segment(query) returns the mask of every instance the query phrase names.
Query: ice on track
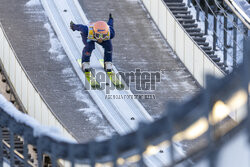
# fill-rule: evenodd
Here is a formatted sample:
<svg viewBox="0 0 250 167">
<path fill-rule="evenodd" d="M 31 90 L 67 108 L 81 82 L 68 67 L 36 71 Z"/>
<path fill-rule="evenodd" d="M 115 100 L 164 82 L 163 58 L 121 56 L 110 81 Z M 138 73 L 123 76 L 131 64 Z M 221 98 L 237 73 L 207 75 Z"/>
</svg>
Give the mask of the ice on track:
<svg viewBox="0 0 250 167">
<path fill-rule="evenodd" d="M 41 4 L 40 1 L 41 0 L 32 0 L 28 1 L 25 5 L 27 7 L 32 7 L 37 6 Z"/>
<path fill-rule="evenodd" d="M 51 49 L 50 47 L 49 51 L 53 56 L 53 54 L 56 55 L 51 57 L 51 58 L 57 61 L 62 61 L 64 57 L 65 59 L 66 55 L 61 53 L 62 48 L 61 44 L 57 38 L 50 24 L 49 23 L 45 23 L 44 26 L 47 30 L 49 33 L 50 39 Z"/>
</svg>

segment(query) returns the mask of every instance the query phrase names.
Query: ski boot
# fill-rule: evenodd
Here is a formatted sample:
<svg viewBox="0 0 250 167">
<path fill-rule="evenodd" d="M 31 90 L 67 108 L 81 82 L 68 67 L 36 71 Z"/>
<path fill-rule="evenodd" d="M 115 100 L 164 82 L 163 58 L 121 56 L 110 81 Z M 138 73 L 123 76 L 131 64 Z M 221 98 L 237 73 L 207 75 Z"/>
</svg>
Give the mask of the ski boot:
<svg viewBox="0 0 250 167">
<path fill-rule="evenodd" d="M 112 62 L 105 62 L 104 65 L 104 70 L 107 72 L 112 72 Z"/>
<path fill-rule="evenodd" d="M 82 64 L 82 68 L 83 72 L 90 72 L 90 62 L 83 62 Z"/>
</svg>

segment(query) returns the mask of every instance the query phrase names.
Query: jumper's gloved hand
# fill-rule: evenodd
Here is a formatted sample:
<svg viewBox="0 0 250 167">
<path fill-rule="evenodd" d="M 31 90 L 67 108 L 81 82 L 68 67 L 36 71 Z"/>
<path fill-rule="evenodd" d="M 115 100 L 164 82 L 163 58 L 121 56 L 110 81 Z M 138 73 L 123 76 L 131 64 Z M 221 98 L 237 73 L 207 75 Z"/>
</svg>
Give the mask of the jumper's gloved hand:
<svg viewBox="0 0 250 167">
<path fill-rule="evenodd" d="M 72 20 L 70 23 L 70 28 L 74 31 L 75 31 L 74 27 L 75 25 Z"/>
<path fill-rule="evenodd" d="M 109 19 L 113 19 L 111 12 L 109 15 Z"/>
</svg>

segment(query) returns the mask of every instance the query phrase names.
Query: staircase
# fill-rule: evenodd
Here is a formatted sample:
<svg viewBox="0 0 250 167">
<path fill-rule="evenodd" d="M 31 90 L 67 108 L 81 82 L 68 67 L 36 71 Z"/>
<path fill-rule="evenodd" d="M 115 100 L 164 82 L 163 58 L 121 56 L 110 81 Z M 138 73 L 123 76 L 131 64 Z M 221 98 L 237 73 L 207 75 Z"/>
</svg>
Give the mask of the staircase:
<svg viewBox="0 0 250 167">
<path fill-rule="evenodd" d="M 202 33 L 200 28 L 198 28 L 198 24 L 195 23 L 195 20 L 188 9 L 187 5 L 184 2 L 183 4 L 183 0 L 164 0 L 164 1 L 171 11 L 176 18 L 186 31 L 193 39 L 203 50 L 225 73 L 228 73 L 228 70 L 226 70 L 226 67 L 223 62 L 220 62 L 220 58 L 216 55 L 215 54 L 214 50 L 212 50 L 212 47 L 210 47 L 208 42 L 206 42 L 206 38 L 204 34 L 205 33 Z"/>
<path fill-rule="evenodd" d="M 23 151 L 24 144 L 22 140 L 19 136 L 15 135 L 14 136 L 14 164 L 19 167 L 23 167 L 24 165 L 23 160 L 24 160 L 22 155 L 23 155 L 24 152 Z M 1 128 L 2 130 L 2 139 L 4 143 L 3 143 L 5 146 L 3 150 L 3 155 L 8 159 L 10 159 L 10 133 L 8 129 L 6 128 Z M 34 159 L 32 157 L 30 153 L 31 152 L 33 152 L 33 154 L 37 154 L 35 152 L 35 150 L 30 151 L 30 148 L 29 150 L 28 159 L 32 164 L 34 163 Z M 36 165 L 28 165 L 30 166 L 34 166 Z"/>
</svg>

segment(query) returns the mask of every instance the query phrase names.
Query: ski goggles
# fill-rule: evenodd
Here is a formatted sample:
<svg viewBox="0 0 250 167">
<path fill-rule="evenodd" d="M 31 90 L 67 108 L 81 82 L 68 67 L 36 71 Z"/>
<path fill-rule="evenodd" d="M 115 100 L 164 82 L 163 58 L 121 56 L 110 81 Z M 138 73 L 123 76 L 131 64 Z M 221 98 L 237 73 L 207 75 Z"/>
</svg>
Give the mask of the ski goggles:
<svg viewBox="0 0 250 167">
<path fill-rule="evenodd" d="M 104 39 L 108 38 L 108 34 L 103 34 L 95 33 L 95 35 L 94 35 L 96 39 Z"/>
</svg>

